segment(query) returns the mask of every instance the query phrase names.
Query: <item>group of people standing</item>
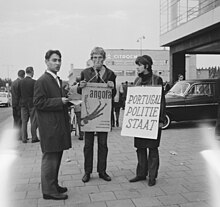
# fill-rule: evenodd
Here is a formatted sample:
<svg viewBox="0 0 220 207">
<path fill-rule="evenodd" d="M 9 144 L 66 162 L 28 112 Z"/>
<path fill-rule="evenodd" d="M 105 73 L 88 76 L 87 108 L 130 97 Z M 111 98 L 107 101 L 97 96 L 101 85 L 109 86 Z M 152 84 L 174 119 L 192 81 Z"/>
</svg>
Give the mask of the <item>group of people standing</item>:
<svg viewBox="0 0 220 207">
<path fill-rule="evenodd" d="M 59 185 L 58 177 L 63 151 L 71 148 L 71 133 L 69 115 L 68 113 L 69 101 L 62 86 L 62 82 L 57 74 L 60 70 L 62 57 L 60 51 L 56 50 L 49 50 L 45 56 L 45 61 L 47 68 L 44 74 L 35 82 L 33 100 L 33 104 L 36 110 L 38 127 L 39 127 L 40 143 L 42 152 L 41 173 L 41 182 L 43 197 L 45 199 L 63 200 L 69 198 L 66 193 L 68 189 Z M 155 185 L 159 166 L 159 155 L 158 148 L 160 143 L 161 131 L 161 127 L 164 117 L 164 109 L 165 105 L 164 92 L 162 92 L 161 110 L 160 117 L 160 124 L 158 130 L 158 136 L 156 140 L 135 137 L 134 145 L 137 149 L 138 164 L 137 165 L 136 176 L 129 181 L 136 182 L 141 180 L 145 180 L 149 175 L 149 186 Z M 82 89 L 86 86 L 88 82 L 97 83 L 105 83 L 112 91 L 112 104 L 114 105 L 116 113 L 116 125 L 118 125 L 118 112 L 117 101 L 119 98 L 120 88 L 117 90 L 115 73 L 104 65 L 106 54 L 103 48 L 96 47 L 91 51 L 90 58 L 94 65 L 83 70 L 80 75 L 79 84 L 77 84 L 77 92 L 81 95 Z M 152 66 L 153 62 L 150 56 L 144 55 L 137 58 L 135 62 L 137 66 L 138 77 L 134 80 L 134 86 L 151 86 L 158 85 L 162 87 L 163 82 L 161 78 L 152 73 Z M 111 181 L 111 177 L 107 173 L 107 163 L 108 147 L 107 142 L 108 136 L 108 132 L 96 132 L 98 148 L 97 169 L 100 178 L 106 181 Z M 84 131 L 84 146 L 83 150 L 84 156 L 84 174 L 81 180 L 85 183 L 90 181 L 93 168 L 93 157 L 95 132 Z"/>
<path fill-rule="evenodd" d="M 116 93 L 113 99 L 112 110 L 112 114 L 111 119 L 112 127 L 119 127 L 119 122 L 120 112 L 121 108 L 123 111 L 125 108 L 126 96 L 127 98 L 128 82 L 126 81 L 120 84 L 116 84 Z"/>
<path fill-rule="evenodd" d="M 35 80 L 33 78 L 34 74 L 34 70 L 33 67 L 27 67 L 25 71 L 23 70 L 19 70 L 18 73 L 18 78 L 14 81 L 13 82 L 11 87 L 12 99 L 12 107 L 13 111 L 14 125 L 18 130 L 18 139 L 23 141 L 21 142 L 26 143 L 27 143 L 28 138 L 28 134 L 27 129 L 29 119 L 30 119 L 31 125 L 31 134 L 32 138 L 31 143 L 39 142 L 39 140 L 37 134 L 37 130 L 38 126 L 36 118 L 36 113 L 35 108 L 33 104 L 33 100 Z"/>
</svg>

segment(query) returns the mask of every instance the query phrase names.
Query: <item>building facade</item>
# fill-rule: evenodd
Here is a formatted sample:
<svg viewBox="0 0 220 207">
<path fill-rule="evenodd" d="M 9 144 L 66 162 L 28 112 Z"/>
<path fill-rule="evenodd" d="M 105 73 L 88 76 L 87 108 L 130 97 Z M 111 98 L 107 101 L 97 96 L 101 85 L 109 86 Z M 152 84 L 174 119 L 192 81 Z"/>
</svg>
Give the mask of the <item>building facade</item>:
<svg viewBox="0 0 220 207">
<path fill-rule="evenodd" d="M 109 68 L 114 71 L 117 76 L 116 80 L 118 84 L 126 81 L 130 83 L 134 81 L 137 76 L 137 72 L 135 62 L 136 58 L 142 54 L 143 55 L 145 54 L 151 56 L 153 60 L 153 64 L 152 69 L 153 69 L 153 73 L 162 77 L 164 81 L 170 82 L 170 71 L 169 50 L 145 50 L 145 49 L 141 51 L 137 49 L 105 49 L 106 53 L 106 59 L 104 64 Z M 186 59 L 186 71 L 195 71 L 195 74 L 191 73 L 191 78 L 195 78 L 196 74 L 196 59 L 195 55 L 189 55 Z M 79 69 L 73 68 L 72 64 L 69 76 L 69 81 L 71 85 L 75 82 L 77 76 L 80 76 L 80 74 L 83 69 Z M 88 65 L 89 61 L 87 61 L 87 66 Z"/>
<path fill-rule="evenodd" d="M 186 75 L 186 61 L 187 55 L 196 54 L 220 54 L 220 0 L 160 0 L 160 15 L 161 19 L 160 32 L 160 42 L 161 46 L 170 48 L 170 52 L 169 56 L 170 62 L 170 79 L 173 83 L 177 77 L 180 73 Z M 190 74 L 196 71 L 189 71 Z"/>
<path fill-rule="evenodd" d="M 137 74 L 135 62 L 136 58 L 142 54 L 143 55 L 145 54 L 151 56 L 153 60 L 153 64 L 152 68 L 154 73 L 161 76 L 165 81 L 169 81 L 169 51 L 167 50 L 143 50 L 141 51 L 137 49 L 106 49 L 106 58 L 105 65 L 114 71 L 117 76 L 117 82 L 120 83 L 127 81 L 128 82 L 134 82 L 134 81 L 137 76 Z"/>
</svg>

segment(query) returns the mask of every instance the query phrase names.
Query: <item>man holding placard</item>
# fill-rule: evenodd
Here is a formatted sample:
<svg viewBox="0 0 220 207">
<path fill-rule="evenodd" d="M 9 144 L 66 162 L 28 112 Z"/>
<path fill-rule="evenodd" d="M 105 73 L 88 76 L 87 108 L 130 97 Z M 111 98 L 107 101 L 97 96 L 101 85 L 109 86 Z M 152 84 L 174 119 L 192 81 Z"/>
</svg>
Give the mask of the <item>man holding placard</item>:
<svg viewBox="0 0 220 207">
<path fill-rule="evenodd" d="M 111 177 L 106 173 L 107 163 L 107 156 L 108 152 L 107 141 L 108 131 L 110 131 L 111 125 L 111 106 L 113 98 L 116 92 L 115 85 L 116 74 L 112 71 L 103 64 L 106 57 L 105 51 L 100 47 L 95 47 L 91 53 L 91 59 L 93 62 L 93 66 L 85 69 L 81 73 L 81 80 L 79 86 L 79 93 L 82 93 L 83 98 L 81 124 L 82 122 L 82 130 L 85 131 L 84 138 L 85 138 L 84 153 L 84 167 L 85 173 L 82 179 L 83 182 L 88 182 L 90 179 L 90 174 L 92 173 L 93 165 L 93 159 L 94 137 L 94 132 L 97 132 L 98 151 L 97 172 L 99 173 L 99 177 L 107 181 L 111 181 Z M 106 119 L 107 111 L 109 114 Z M 93 98 L 93 101 L 89 100 Z"/>
<path fill-rule="evenodd" d="M 122 130 L 122 135 L 129 136 L 133 133 L 135 137 L 134 141 L 134 145 L 137 149 L 137 155 L 138 163 L 136 171 L 136 177 L 130 180 L 130 182 L 136 182 L 142 180 L 146 180 L 146 176 L 149 175 L 148 185 L 151 186 L 155 185 L 158 172 L 159 164 L 159 155 L 158 148 L 160 143 L 161 133 L 161 129 L 165 114 L 165 100 L 163 88 L 163 83 L 162 78 L 153 74 L 152 70 L 152 66 L 153 62 L 150 56 L 146 55 L 137 57 L 135 62 L 137 66 L 137 70 L 138 76 L 134 81 L 134 85 L 140 88 L 129 88 L 127 97 Z M 139 87 L 141 86 L 148 86 L 146 87 Z M 132 95 L 132 90 L 134 92 Z M 136 92 L 138 89 L 138 93 Z"/>
</svg>

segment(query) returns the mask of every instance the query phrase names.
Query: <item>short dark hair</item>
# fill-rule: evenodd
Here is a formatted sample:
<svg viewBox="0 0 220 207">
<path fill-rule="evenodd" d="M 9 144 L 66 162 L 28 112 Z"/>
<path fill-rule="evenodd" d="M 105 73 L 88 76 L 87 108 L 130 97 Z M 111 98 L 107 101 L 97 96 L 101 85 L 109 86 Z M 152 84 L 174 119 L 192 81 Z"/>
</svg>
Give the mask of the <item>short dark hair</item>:
<svg viewBox="0 0 220 207">
<path fill-rule="evenodd" d="M 25 71 L 26 71 L 27 74 L 29 74 L 33 72 L 33 70 L 34 72 L 33 67 L 29 66 L 30 67 L 27 67 Z"/>
<path fill-rule="evenodd" d="M 148 69 L 149 72 L 152 72 L 152 66 L 153 62 L 151 57 L 147 55 L 142 55 L 144 56 L 138 56 L 135 61 L 135 64 L 139 65 L 141 65 L 139 64 L 144 65 L 144 67 Z M 146 67 L 148 64 L 148 68 Z"/>
<path fill-rule="evenodd" d="M 22 78 L 24 78 L 25 74 L 25 71 L 23 70 L 19 70 L 18 72 L 18 76 Z"/>
<path fill-rule="evenodd" d="M 57 54 L 60 58 L 62 57 L 60 51 L 58 50 L 50 50 L 46 52 L 45 57 L 46 61 L 47 59 L 48 61 L 53 54 Z"/>
</svg>

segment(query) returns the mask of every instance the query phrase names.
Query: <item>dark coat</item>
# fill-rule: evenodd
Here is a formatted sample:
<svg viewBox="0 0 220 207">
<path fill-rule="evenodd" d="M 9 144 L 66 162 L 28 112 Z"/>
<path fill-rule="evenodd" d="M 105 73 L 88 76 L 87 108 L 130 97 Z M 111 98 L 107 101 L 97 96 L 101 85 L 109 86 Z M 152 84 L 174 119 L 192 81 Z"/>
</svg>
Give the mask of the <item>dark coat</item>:
<svg viewBox="0 0 220 207">
<path fill-rule="evenodd" d="M 62 87 L 59 88 L 58 84 L 54 78 L 48 73 L 46 72 L 36 81 L 34 89 L 34 104 L 37 110 L 37 118 L 39 126 L 40 139 L 42 152 L 59 152 L 71 148 L 71 143 L 70 124 L 69 120 L 68 107 L 62 103 L 62 99 L 63 95 Z M 62 81 L 60 81 L 61 87 L 62 85 Z"/>
<path fill-rule="evenodd" d="M 161 85 L 162 89 L 161 105 L 161 109 L 160 113 L 159 122 L 161 122 L 163 123 L 165 115 L 165 97 L 163 87 L 163 83 L 162 78 L 153 74 L 148 74 L 146 77 L 146 78 L 143 82 L 142 78 L 138 77 L 135 79 L 134 84 L 136 86 L 147 85 L 152 86 Z M 159 128 L 158 131 L 158 135 L 157 140 L 152 139 L 142 138 L 135 137 L 134 142 L 134 146 L 137 148 L 154 148 L 159 147 L 160 143 L 161 135 L 161 128 Z"/>
<path fill-rule="evenodd" d="M 113 71 L 108 68 L 105 66 L 104 66 L 106 70 L 105 69 L 105 73 L 104 73 L 102 78 L 105 82 L 106 84 L 108 81 L 112 81 L 114 84 L 114 88 L 112 90 L 112 102 L 113 100 L 114 95 L 115 97 L 116 91 L 116 84 L 115 79 L 116 81 L 116 76 Z M 97 82 L 97 78 L 95 70 L 94 71 L 93 67 L 88 68 L 84 69 L 81 73 L 81 80 L 85 80 L 87 82 Z M 81 92 L 78 89 L 79 93 Z"/>
<path fill-rule="evenodd" d="M 19 107 L 20 103 L 20 95 L 19 86 L 19 82 L 22 80 L 18 78 L 17 79 L 13 81 L 11 86 L 12 102 L 12 107 Z"/>
<path fill-rule="evenodd" d="M 19 82 L 20 89 L 20 93 L 21 97 L 20 104 L 22 106 L 26 106 L 33 107 L 33 101 L 34 91 L 34 87 L 36 80 L 35 80 L 28 76 L 27 76 Z"/>
</svg>

